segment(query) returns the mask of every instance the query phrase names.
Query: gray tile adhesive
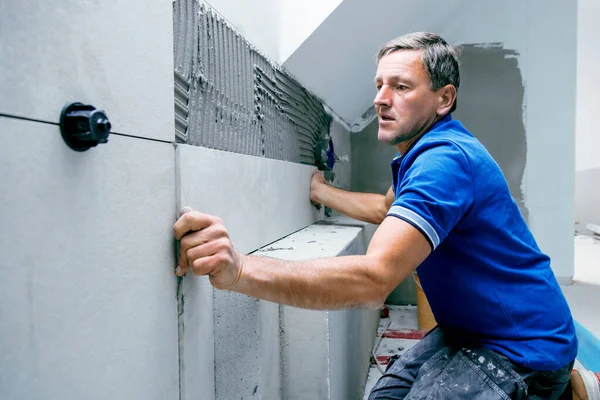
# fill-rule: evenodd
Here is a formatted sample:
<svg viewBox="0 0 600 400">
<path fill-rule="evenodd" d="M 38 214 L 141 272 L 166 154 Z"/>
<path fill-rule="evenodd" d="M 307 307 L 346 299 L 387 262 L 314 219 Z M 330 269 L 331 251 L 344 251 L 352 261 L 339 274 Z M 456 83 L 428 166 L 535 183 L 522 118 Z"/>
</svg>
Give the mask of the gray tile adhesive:
<svg viewBox="0 0 600 400">
<path fill-rule="evenodd" d="M 175 124 L 177 142 L 181 143 L 299 163 L 314 165 L 313 149 L 316 142 L 328 135 L 332 117 L 325 112 L 322 102 L 296 81 L 292 76 L 262 54 L 250 44 L 221 17 L 207 5 L 196 0 L 175 0 L 174 6 Z"/>
</svg>

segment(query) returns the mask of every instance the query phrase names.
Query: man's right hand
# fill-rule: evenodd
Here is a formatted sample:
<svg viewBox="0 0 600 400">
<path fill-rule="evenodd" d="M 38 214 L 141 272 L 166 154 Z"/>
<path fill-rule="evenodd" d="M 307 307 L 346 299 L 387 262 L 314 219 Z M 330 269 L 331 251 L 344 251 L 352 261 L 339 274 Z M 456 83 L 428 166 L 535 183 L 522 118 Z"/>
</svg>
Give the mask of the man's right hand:
<svg viewBox="0 0 600 400">
<path fill-rule="evenodd" d="M 176 274 L 181 277 L 191 268 L 195 276 L 208 275 L 213 286 L 218 289 L 233 289 L 241 277 L 243 266 L 243 256 L 234 249 L 227 230 L 219 218 L 187 209 L 181 211 L 181 216 L 173 226 L 175 238 L 180 241 L 180 251 Z"/>
<path fill-rule="evenodd" d="M 319 199 L 318 192 L 323 186 L 323 185 L 327 185 L 324 175 L 323 171 L 315 171 L 312 176 L 310 186 L 310 198 L 312 202 L 316 203 L 320 203 Z"/>
</svg>

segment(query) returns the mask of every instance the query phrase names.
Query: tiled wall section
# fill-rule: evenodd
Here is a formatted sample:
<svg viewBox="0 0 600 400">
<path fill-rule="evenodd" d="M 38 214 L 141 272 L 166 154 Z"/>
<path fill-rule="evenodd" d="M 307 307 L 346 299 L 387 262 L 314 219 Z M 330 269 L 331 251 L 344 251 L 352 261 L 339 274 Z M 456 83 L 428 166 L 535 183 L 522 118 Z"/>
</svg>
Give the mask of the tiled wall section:
<svg viewBox="0 0 600 400">
<path fill-rule="evenodd" d="M 175 0 L 174 6 L 175 112 L 175 121 L 177 140 L 182 143 L 245 154 L 314 165 L 313 148 L 317 142 L 328 135 L 331 118 L 325 111 L 320 101 L 273 61 L 268 59 L 249 43 L 220 16 L 207 5 L 199 0 Z"/>
</svg>

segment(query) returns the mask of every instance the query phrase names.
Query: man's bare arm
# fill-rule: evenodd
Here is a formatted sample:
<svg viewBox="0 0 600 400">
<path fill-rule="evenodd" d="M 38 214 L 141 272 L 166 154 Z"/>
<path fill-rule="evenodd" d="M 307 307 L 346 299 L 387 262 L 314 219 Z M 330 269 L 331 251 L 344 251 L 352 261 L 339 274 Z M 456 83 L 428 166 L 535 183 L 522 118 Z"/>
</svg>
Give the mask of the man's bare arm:
<svg viewBox="0 0 600 400">
<path fill-rule="evenodd" d="M 394 200 L 394 194 L 391 187 L 385 196 L 380 194 L 354 192 L 341 189 L 329 185 L 322 176 L 322 172 L 318 171 L 313 175 L 311 183 L 311 200 L 318 203 L 322 204 L 343 214 L 358 220 L 376 224 L 380 224 L 385 217 Z"/>
<path fill-rule="evenodd" d="M 175 236 L 181 239 L 181 249 L 178 272 L 182 276 L 190 267 L 196 275 L 208 275 L 215 288 L 230 290 L 273 302 L 311 309 L 335 309 L 359 307 L 375 308 L 382 305 L 389 293 L 429 255 L 431 247 L 421 232 L 405 221 L 392 217 L 387 217 L 377 230 L 370 244 L 366 255 L 329 258 L 300 261 L 286 261 L 263 257 L 241 255 L 234 250 L 222 222 L 214 217 L 195 212 L 186 214 L 175 224 Z"/>
</svg>

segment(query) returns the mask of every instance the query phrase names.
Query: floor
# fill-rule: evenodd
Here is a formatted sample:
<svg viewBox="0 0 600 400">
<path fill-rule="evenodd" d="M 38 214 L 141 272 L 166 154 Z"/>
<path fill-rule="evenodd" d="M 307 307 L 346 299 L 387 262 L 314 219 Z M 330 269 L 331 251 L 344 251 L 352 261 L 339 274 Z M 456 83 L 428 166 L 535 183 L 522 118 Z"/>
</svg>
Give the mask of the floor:
<svg viewBox="0 0 600 400">
<path fill-rule="evenodd" d="M 575 283 L 571 285 L 562 286 L 563 292 L 571 308 L 571 312 L 576 320 L 587 329 L 596 336 L 600 338 L 600 313 L 597 308 L 600 304 L 600 286 L 591 284 L 581 283 Z"/>
<path fill-rule="evenodd" d="M 365 389 L 364 399 L 366 400 L 377 380 L 382 376 L 377 364 L 384 370 L 388 359 L 396 354 L 404 354 L 422 338 L 425 332 L 418 330 L 417 309 L 415 306 L 386 306 L 389 310 L 389 317 L 380 319 L 377 337 L 381 340 L 376 340 L 374 348 L 374 355 L 369 372 Z"/>
</svg>

